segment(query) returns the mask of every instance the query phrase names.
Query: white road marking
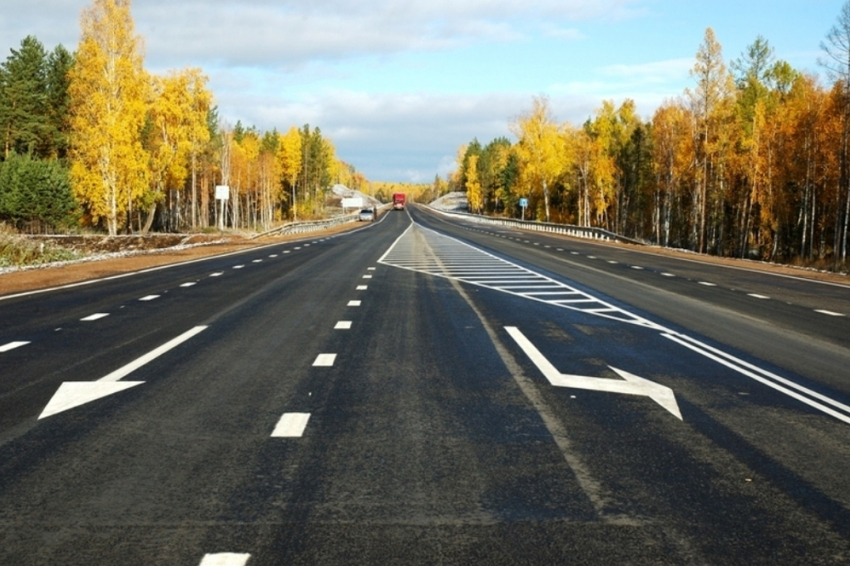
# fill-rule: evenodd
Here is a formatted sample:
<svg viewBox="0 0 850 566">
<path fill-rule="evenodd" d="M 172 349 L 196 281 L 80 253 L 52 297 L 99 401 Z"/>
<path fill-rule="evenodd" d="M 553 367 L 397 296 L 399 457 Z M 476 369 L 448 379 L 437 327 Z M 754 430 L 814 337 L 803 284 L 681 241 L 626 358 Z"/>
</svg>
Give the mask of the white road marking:
<svg viewBox="0 0 850 566">
<path fill-rule="evenodd" d="M 361 306 L 362 301 L 358 300 L 352 300 L 347 303 L 347 306 L 352 307 L 357 307 Z"/>
<path fill-rule="evenodd" d="M 710 287 L 716 287 L 717 285 L 713 283 L 704 281 L 701 281 L 697 283 L 700 285 Z"/>
<path fill-rule="evenodd" d="M 369 289 L 367 285 L 358 285 L 356 288 L 356 290 L 360 291 Z"/>
<path fill-rule="evenodd" d="M 346 330 L 351 329 L 352 325 L 352 321 L 338 321 L 335 326 L 334 329 L 342 330 Z"/>
<path fill-rule="evenodd" d="M 12 350 L 26 345 L 31 343 L 28 341 L 14 341 L 1 346 L 0 347 L 0 353 L 8 352 Z"/>
<path fill-rule="evenodd" d="M 771 298 L 768 296 L 763 295 L 759 294 L 751 293 L 747 296 L 754 298 L 762 300 L 767 300 Z"/>
<path fill-rule="evenodd" d="M 665 277 L 675 277 L 675 275 L 671 273 L 667 272 L 660 274 Z"/>
<path fill-rule="evenodd" d="M 219 277 L 223 275 L 225 273 L 223 272 L 216 272 L 211 274 L 210 273 L 210 277 Z"/>
<path fill-rule="evenodd" d="M 587 258 L 590 259 L 597 259 L 596 256 L 588 255 Z"/>
<path fill-rule="evenodd" d="M 371 279 L 374 277 L 371 275 L 363 275 L 362 278 L 365 279 Z"/>
<path fill-rule="evenodd" d="M 839 313 L 827 310 L 815 310 L 815 312 L 826 315 L 834 317 L 845 317 L 846 315 Z"/>
<path fill-rule="evenodd" d="M 612 260 L 607 260 L 609 261 L 606 263 L 613 264 L 611 265 L 616 264 L 619 262 Z"/>
<path fill-rule="evenodd" d="M 280 418 L 270 437 L 281 438 L 298 438 L 302 437 L 308 423 L 310 417 L 310 413 L 285 413 Z"/>
<path fill-rule="evenodd" d="M 612 379 L 561 374 L 525 336 L 515 327 L 505 327 L 505 329 L 553 386 L 634 395 L 646 396 L 650 398 L 679 419 L 683 420 L 672 389 L 662 385 L 610 366 L 610 369 L 622 377 L 624 381 Z"/>
<path fill-rule="evenodd" d="M 197 284 L 195 283 L 197 282 L 188 282 L 181 284 L 180 287 L 185 288 L 191 287 Z"/>
<path fill-rule="evenodd" d="M 698 341 L 688 336 L 670 332 L 661 335 L 701 355 L 802 402 L 850 425 L 850 407 L 787 379 L 772 373 Z M 848 414 L 843 414 L 824 404 L 828 404 Z"/>
<path fill-rule="evenodd" d="M 160 295 L 149 295 L 139 299 L 139 301 L 143 301 L 145 302 L 154 300 L 160 297 Z"/>
<path fill-rule="evenodd" d="M 39 420 L 47 417 L 144 383 L 140 381 L 132 382 L 119 382 L 122 378 L 205 330 L 208 326 L 198 326 L 186 332 L 128 364 L 94 382 L 63 382 L 42 412 L 38 418 Z"/>
<path fill-rule="evenodd" d="M 300 246 L 298 247 L 293 248 L 296 250 L 298 250 L 302 249 Z"/>
<path fill-rule="evenodd" d="M 206 554 L 201 561 L 199 566 L 245 566 L 250 558 L 251 554 L 223 553 L 218 553 L 214 554 Z"/>
<path fill-rule="evenodd" d="M 272 254 L 267 257 L 271 258 L 275 258 L 278 257 L 278 254 Z"/>
<path fill-rule="evenodd" d="M 260 259 L 256 259 L 251 262 L 253 263 L 260 263 L 264 260 Z"/>
<path fill-rule="evenodd" d="M 370 267 L 366 270 L 370 271 L 374 271 L 377 269 L 374 267 Z"/>
<path fill-rule="evenodd" d="M 109 316 L 109 313 L 96 313 L 80 319 L 80 321 L 95 321 L 106 317 Z"/>
<path fill-rule="evenodd" d="M 329 367 L 333 366 L 336 358 L 337 354 L 327 353 L 322 353 L 324 354 L 319 354 L 313 364 L 312 363 L 313 367 Z"/>
<path fill-rule="evenodd" d="M 637 270 L 644 270 L 644 267 L 640 266 L 631 266 L 632 269 Z"/>
<path fill-rule="evenodd" d="M 287 250 L 283 251 L 284 254 L 288 254 L 291 253 L 291 250 Z"/>
<path fill-rule="evenodd" d="M 580 255 L 579 252 L 572 251 L 574 252 L 570 252 L 572 256 L 573 255 Z"/>
</svg>

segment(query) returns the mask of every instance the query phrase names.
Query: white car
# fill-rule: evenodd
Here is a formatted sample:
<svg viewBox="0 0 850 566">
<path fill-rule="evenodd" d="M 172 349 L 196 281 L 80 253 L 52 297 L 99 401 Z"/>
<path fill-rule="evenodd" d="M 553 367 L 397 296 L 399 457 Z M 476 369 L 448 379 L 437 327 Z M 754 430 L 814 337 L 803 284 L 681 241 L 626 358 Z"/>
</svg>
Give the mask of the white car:
<svg viewBox="0 0 850 566">
<path fill-rule="evenodd" d="M 374 211 L 371 209 L 362 209 L 359 214 L 359 221 L 366 221 L 370 222 L 374 220 Z"/>
</svg>

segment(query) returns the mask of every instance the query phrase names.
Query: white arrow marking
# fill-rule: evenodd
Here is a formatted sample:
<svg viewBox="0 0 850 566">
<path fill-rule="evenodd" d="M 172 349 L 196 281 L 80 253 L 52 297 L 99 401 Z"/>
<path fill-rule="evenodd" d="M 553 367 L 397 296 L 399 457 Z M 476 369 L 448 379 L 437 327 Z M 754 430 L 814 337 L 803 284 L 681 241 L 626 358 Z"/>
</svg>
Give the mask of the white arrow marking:
<svg viewBox="0 0 850 566">
<path fill-rule="evenodd" d="M 198 326 L 186 332 L 128 364 L 94 382 L 63 382 L 53 396 L 38 418 L 40 420 L 47 417 L 144 383 L 140 381 L 134 382 L 118 382 L 122 378 L 191 338 L 206 329 L 206 326 Z"/>
<path fill-rule="evenodd" d="M 683 420 L 672 389 L 622 370 L 609 366 L 614 371 L 626 381 L 610 379 L 561 374 L 525 336 L 515 327 L 504 327 L 507 331 L 553 386 L 634 395 L 647 396 L 678 418 Z"/>
</svg>

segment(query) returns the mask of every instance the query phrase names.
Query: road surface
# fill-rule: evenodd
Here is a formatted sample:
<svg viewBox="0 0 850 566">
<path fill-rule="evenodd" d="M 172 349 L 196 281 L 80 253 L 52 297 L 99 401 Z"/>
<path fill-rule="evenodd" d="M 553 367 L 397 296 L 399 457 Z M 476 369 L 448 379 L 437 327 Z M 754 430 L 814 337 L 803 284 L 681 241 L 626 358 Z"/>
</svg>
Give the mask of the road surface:
<svg viewBox="0 0 850 566">
<path fill-rule="evenodd" d="M 48 293 L 0 298 L 0 564 L 31 564 L 846 564 L 850 556 L 850 288 L 710 265 L 578 240 L 476 225 L 410 206 L 343 236 L 315 237 Z"/>
</svg>

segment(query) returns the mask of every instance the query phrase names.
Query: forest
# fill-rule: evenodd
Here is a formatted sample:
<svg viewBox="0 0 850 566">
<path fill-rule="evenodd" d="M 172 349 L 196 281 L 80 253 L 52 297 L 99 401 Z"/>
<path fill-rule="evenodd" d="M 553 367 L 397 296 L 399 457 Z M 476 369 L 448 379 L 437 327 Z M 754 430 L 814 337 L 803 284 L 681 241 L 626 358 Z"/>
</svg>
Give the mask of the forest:
<svg viewBox="0 0 850 566">
<path fill-rule="evenodd" d="M 707 28 L 690 75 L 694 85 L 677 98 L 665 101 L 648 120 L 640 117 L 634 101 L 603 101 L 595 113 L 580 126 L 555 121 L 547 97 L 535 97 L 531 108 L 510 125 L 516 142 L 501 137 L 483 145 L 476 139 L 458 149 L 456 171 L 445 181 L 437 178 L 433 186 L 465 191 L 472 212 L 520 218 L 519 198 L 529 199 L 525 219 L 598 227 L 655 244 L 717 255 L 817 266 L 835 270 L 846 269 L 850 205 L 850 2 L 821 46 L 830 85 L 777 59 L 768 41 L 760 35 L 739 57 L 727 63 L 712 28 Z"/>
<path fill-rule="evenodd" d="M 0 66 L 0 223 L 22 232 L 65 232 L 86 229 L 116 234 L 133 232 L 201 230 L 220 224 L 233 228 L 265 229 L 282 220 L 323 216 L 326 193 L 335 182 L 358 190 L 368 182 L 354 167 L 337 159 L 333 143 L 317 126 L 290 127 L 284 131 L 264 131 L 220 120 L 206 77 L 200 69 L 188 68 L 155 75 L 144 69 L 141 37 L 135 33 L 129 0 L 96 0 L 81 13 L 81 40 L 74 53 L 60 45 L 48 53 L 38 39 L 27 35 Z M 215 187 L 222 184 L 230 187 L 224 218 L 216 218 Z"/>
</svg>

